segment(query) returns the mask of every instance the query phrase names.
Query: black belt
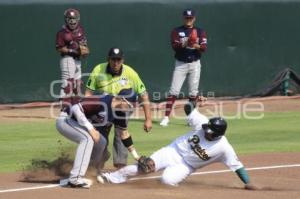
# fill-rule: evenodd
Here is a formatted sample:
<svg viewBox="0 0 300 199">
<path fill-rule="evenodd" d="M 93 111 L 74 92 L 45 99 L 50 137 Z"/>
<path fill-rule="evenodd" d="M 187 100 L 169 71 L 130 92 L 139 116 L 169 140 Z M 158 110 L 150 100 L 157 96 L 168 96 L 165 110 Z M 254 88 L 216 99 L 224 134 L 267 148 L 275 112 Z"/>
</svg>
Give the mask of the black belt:
<svg viewBox="0 0 300 199">
<path fill-rule="evenodd" d="M 188 60 L 184 59 L 180 59 L 176 58 L 177 60 L 185 63 L 191 63 L 199 60 L 199 57 L 198 59 Z"/>
<path fill-rule="evenodd" d="M 66 54 L 61 53 L 61 57 L 68 56 L 69 56 L 77 60 L 80 60 L 80 56 L 76 56 L 72 55 L 66 53 Z"/>
</svg>

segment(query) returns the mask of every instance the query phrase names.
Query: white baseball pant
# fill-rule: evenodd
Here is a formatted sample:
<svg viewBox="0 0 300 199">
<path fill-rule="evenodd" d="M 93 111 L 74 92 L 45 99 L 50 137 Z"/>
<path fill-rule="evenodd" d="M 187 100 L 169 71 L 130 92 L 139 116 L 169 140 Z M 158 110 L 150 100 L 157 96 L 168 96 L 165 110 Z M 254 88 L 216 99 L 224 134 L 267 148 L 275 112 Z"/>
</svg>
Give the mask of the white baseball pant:
<svg viewBox="0 0 300 199">
<path fill-rule="evenodd" d="M 164 169 L 162 173 L 161 180 L 162 183 L 173 186 L 176 186 L 194 171 L 192 167 L 186 164 L 182 157 L 179 155 L 174 146 L 170 145 L 160 149 L 150 156 L 155 163 L 155 170 L 158 171 Z M 129 177 L 138 175 L 138 168 L 137 164 L 134 165 L 130 165 L 123 168 L 112 173 L 106 173 L 105 176 L 110 182 L 115 183 L 123 183 L 127 181 Z"/>
<path fill-rule="evenodd" d="M 60 94 L 61 97 L 65 96 L 64 88 L 68 86 L 68 82 L 67 80 L 72 78 L 75 80 L 80 80 L 81 78 L 81 61 L 73 58 L 73 57 L 66 55 L 60 59 L 61 78 L 62 82 L 62 84 Z"/>
<path fill-rule="evenodd" d="M 74 142 L 78 144 L 78 145 L 72 170 L 71 170 L 69 178 L 70 182 L 76 182 L 85 175 L 89 165 L 93 149 L 94 149 L 93 157 L 92 158 L 96 165 L 101 165 L 102 156 L 107 143 L 106 139 L 101 135 L 99 143 L 95 143 L 85 127 L 80 126 L 76 121 L 72 119 L 67 116 L 60 116 L 56 121 L 56 127 L 59 132 L 65 137 Z"/>
<path fill-rule="evenodd" d="M 171 95 L 178 96 L 185 80 L 187 75 L 188 75 L 189 96 L 197 96 L 200 78 L 201 68 L 201 64 L 200 60 L 195 61 L 190 63 L 187 63 L 176 60 L 175 63 L 175 68 L 173 74 L 172 81 L 169 93 Z"/>
</svg>

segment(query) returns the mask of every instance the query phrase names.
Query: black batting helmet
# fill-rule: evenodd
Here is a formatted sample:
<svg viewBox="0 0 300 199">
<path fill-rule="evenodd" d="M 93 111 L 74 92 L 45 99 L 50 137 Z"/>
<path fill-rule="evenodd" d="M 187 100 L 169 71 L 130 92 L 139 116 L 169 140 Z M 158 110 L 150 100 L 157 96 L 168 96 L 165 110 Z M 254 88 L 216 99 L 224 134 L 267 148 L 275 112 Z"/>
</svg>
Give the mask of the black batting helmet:
<svg viewBox="0 0 300 199">
<path fill-rule="evenodd" d="M 203 124 L 202 127 L 205 133 L 210 134 L 214 141 L 218 139 L 225 134 L 227 127 L 227 123 L 224 118 L 219 117 L 215 117 L 208 120 L 210 121 L 206 124 Z"/>
</svg>

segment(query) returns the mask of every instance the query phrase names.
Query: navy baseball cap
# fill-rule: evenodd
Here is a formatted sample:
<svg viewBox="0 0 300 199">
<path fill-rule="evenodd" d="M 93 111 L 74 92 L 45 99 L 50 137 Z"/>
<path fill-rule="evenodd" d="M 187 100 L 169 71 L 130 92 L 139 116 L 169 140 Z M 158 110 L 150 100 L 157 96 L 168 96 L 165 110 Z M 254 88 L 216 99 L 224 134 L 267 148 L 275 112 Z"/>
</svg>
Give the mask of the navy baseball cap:
<svg viewBox="0 0 300 199">
<path fill-rule="evenodd" d="M 186 17 L 195 17 L 195 11 L 191 9 L 187 9 L 183 11 L 183 16 Z"/>
<path fill-rule="evenodd" d="M 137 96 L 135 92 L 134 92 L 132 88 L 128 88 L 130 89 L 122 89 L 118 94 L 119 97 L 124 97 L 127 101 L 132 102 L 136 102 L 137 100 Z"/>
<path fill-rule="evenodd" d="M 114 47 L 110 49 L 108 53 L 108 57 L 111 58 L 122 58 L 124 57 L 124 53 L 123 52 L 120 48 L 116 47 Z"/>
</svg>

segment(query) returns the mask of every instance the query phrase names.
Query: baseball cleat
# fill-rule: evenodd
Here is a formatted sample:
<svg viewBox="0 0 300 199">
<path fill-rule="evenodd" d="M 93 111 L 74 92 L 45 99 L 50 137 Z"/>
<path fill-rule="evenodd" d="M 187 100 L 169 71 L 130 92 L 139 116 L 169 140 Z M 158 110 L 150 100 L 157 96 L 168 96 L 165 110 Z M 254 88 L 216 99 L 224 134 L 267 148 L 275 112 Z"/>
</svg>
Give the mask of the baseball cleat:
<svg viewBox="0 0 300 199">
<path fill-rule="evenodd" d="M 110 181 L 108 177 L 109 174 L 108 173 L 104 173 L 97 176 L 97 181 L 102 184 L 109 183 L 110 183 Z"/>
<path fill-rule="evenodd" d="M 103 177 L 101 176 L 103 175 L 97 175 L 97 181 L 98 183 L 105 184 L 105 181 Z"/>
<path fill-rule="evenodd" d="M 160 125 L 164 127 L 168 126 L 169 121 L 169 117 L 165 116 L 161 122 Z"/>
<path fill-rule="evenodd" d="M 59 184 L 59 185 L 63 187 L 68 185 L 69 179 L 67 178 L 63 179 L 60 179 Z"/>
<path fill-rule="evenodd" d="M 73 181 L 68 180 L 70 181 L 68 181 L 67 186 L 73 188 L 82 188 L 89 189 L 93 183 L 93 181 L 89 179 L 84 178 L 80 178 L 80 179 Z"/>
</svg>

